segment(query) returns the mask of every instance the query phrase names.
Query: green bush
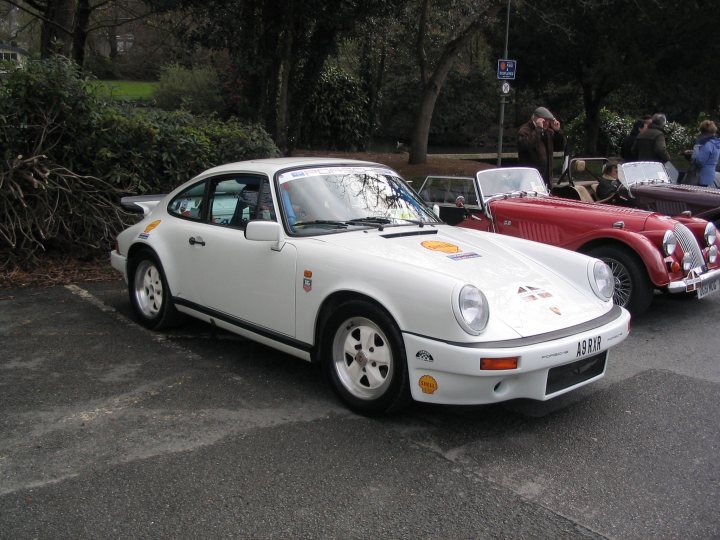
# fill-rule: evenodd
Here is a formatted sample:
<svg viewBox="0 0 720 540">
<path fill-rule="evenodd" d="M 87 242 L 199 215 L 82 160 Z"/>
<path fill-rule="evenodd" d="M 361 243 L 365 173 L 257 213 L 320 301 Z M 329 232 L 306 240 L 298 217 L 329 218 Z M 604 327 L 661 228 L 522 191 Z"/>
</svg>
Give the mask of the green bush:
<svg viewBox="0 0 720 540">
<path fill-rule="evenodd" d="M 176 110 L 181 109 L 197 114 L 207 115 L 215 113 L 223 114 L 226 108 L 221 92 L 221 83 L 216 70 L 210 67 L 204 67 L 188 69 L 178 65 L 174 64 L 162 69 L 159 83 L 154 93 L 157 106 L 165 110 Z"/>
<path fill-rule="evenodd" d="M 182 182 L 210 167 L 228 162 L 267 157 L 276 157 L 281 155 L 269 136 L 260 126 L 244 124 L 236 120 L 223 121 L 213 118 L 201 118 L 184 111 L 167 112 L 158 110 L 127 107 L 122 110 L 118 108 L 106 110 L 96 137 L 93 153 L 98 168 L 109 171 L 112 177 L 107 179 L 129 192 L 150 193 L 166 192 Z"/>
<path fill-rule="evenodd" d="M 620 147 L 624 138 L 630 131 L 635 118 L 628 116 L 621 116 L 603 107 L 600 112 L 600 131 L 598 141 L 598 152 L 604 156 L 616 156 L 620 154 Z M 694 140 L 694 129 L 687 128 L 676 122 L 667 122 L 665 129 L 665 136 L 667 148 L 672 160 L 680 159 L 686 149 L 691 148 Z M 583 113 L 566 125 L 564 129 L 569 147 L 574 149 L 574 153 L 581 152 L 584 147 L 585 114 Z"/>
<path fill-rule="evenodd" d="M 85 142 L 91 137 L 99 115 L 106 106 L 105 100 L 98 94 L 96 86 L 91 79 L 83 75 L 73 62 L 60 58 L 51 61 L 29 62 L 25 68 L 16 68 L 9 73 L 0 86 L 0 146 L 3 150 L 4 161 L 17 155 L 32 156 L 39 154 L 47 154 L 56 162 L 72 170 L 76 168 L 78 159 L 85 160 L 83 154 Z"/>
<path fill-rule="evenodd" d="M 598 152 L 604 156 L 618 156 L 623 139 L 630 132 L 634 119 L 630 117 L 625 117 L 618 114 L 603 107 L 600 111 L 600 131 L 598 137 Z M 574 154 L 579 155 L 583 153 L 584 149 L 585 125 L 585 114 L 584 112 L 565 125 L 564 129 L 567 139 L 567 147 L 573 149 Z"/>
<path fill-rule="evenodd" d="M 357 80 L 337 68 L 329 67 L 324 71 L 319 80 L 305 112 L 304 128 L 301 132 L 299 144 L 310 148 L 320 148 L 332 150 L 345 150 L 354 151 L 363 148 L 367 139 L 368 125 L 366 110 L 368 99 Z"/>
<path fill-rule="evenodd" d="M 28 207 L 24 198 L 37 196 L 36 190 L 50 179 L 54 195 L 69 203 L 35 205 L 38 221 L 12 221 L 11 212 L 2 212 L 0 220 L 0 242 L 0 253 L 12 250 L 13 260 L 30 260 L 33 253 L 49 245 L 90 244 L 74 226 L 55 226 L 47 230 L 36 230 L 34 223 L 77 223 L 77 216 L 99 216 L 107 221 L 82 224 L 84 231 L 102 230 L 104 239 L 122 225 L 119 213 L 106 212 L 102 214 L 87 206 L 96 198 L 79 196 L 82 181 L 82 193 L 100 193 L 110 205 L 116 205 L 120 193 L 163 193 L 207 168 L 227 162 L 281 155 L 269 136 L 260 126 L 244 124 L 236 120 L 225 122 L 213 117 L 196 116 L 186 111 L 167 111 L 137 108 L 128 103 L 106 101 L 97 91 L 97 83 L 84 75 L 68 60 L 55 59 L 28 63 L 26 68 L 10 71 L 0 85 L 0 189 L 0 208 Z M 38 183 L 30 171 L 52 171 Z M 51 212 L 45 219 L 38 219 L 42 212 Z M 23 244 L 13 239 L 33 239 Z M 32 186 L 32 190 L 24 191 L 25 184 Z M 27 167 L 23 163 L 42 164 Z"/>
</svg>

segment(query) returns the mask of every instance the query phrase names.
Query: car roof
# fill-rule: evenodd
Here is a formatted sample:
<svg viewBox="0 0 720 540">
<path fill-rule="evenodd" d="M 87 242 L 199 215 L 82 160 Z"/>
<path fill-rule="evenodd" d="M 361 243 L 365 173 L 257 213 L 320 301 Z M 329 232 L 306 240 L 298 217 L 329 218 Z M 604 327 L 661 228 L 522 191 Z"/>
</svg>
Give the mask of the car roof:
<svg viewBox="0 0 720 540">
<path fill-rule="evenodd" d="M 203 176 L 227 172 L 237 172 L 241 171 L 254 172 L 262 172 L 271 176 L 280 170 L 297 167 L 332 165 L 347 165 L 356 166 L 360 165 L 365 166 L 389 168 L 388 166 L 373 162 L 339 158 L 309 157 L 279 157 L 277 158 L 267 158 L 242 161 L 224 164 L 205 171 L 200 175 Z"/>
</svg>

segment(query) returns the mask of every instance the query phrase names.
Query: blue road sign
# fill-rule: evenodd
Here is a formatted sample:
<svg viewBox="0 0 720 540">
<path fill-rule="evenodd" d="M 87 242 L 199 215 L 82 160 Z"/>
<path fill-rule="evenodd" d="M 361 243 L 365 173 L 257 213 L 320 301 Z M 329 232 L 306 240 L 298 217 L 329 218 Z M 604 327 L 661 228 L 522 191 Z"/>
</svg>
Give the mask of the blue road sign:
<svg viewBox="0 0 720 540">
<path fill-rule="evenodd" d="M 513 80 L 515 79 L 516 67 L 517 63 L 515 60 L 503 59 L 499 59 L 498 64 L 497 79 L 506 79 Z"/>
</svg>

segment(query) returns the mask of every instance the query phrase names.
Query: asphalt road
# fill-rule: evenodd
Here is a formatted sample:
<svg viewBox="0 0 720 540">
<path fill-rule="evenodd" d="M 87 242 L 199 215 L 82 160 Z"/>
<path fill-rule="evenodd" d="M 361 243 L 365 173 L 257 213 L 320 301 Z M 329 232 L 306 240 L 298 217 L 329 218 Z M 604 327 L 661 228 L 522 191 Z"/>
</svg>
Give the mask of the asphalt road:
<svg viewBox="0 0 720 540">
<path fill-rule="evenodd" d="M 399 415 L 374 420 L 352 414 L 338 402 L 317 367 L 198 323 L 164 334 L 148 332 L 133 322 L 122 282 L 0 292 L 0 538 L 630 538 L 720 538 L 720 359 L 720 295 L 694 302 L 658 295 L 649 314 L 634 320 L 632 334 L 612 355 L 605 380 L 548 403 L 519 401 L 501 405 L 462 408 L 415 405 Z"/>
</svg>

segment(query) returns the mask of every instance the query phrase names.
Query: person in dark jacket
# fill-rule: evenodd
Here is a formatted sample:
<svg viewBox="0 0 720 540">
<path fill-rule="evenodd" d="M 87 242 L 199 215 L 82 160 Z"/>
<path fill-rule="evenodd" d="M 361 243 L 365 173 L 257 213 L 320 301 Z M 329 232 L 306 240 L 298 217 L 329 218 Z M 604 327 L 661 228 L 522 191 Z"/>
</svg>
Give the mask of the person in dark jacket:
<svg viewBox="0 0 720 540">
<path fill-rule="evenodd" d="M 553 168 L 553 155 L 555 151 L 563 151 L 565 143 L 565 137 L 562 131 L 560 123 L 546 107 L 538 107 L 534 112 L 529 121 L 521 126 L 518 131 L 518 164 L 535 168 L 539 171 L 549 190 L 552 188 Z"/>
<path fill-rule="evenodd" d="M 618 163 L 615 161 L 607 161 L 603 166 L 602 171 L 602 175 L 599 179 L 596 189 L 597 199 L 600 201 L 604 201 L 616 193 L 620 186 L 620 183 L 618 179 Z"/>
<path fill-rule="evenodd" d="M 652 117 L 650 126 L 637 136 L 636 141 L 632 144 L 631 151 L 637 161 L 652 161 L 664 163 L 671 160 L 666 145 L 664 129 L 667 122 L 666 116 L 661 113 L 655 113 Z"/>
<path fill-rule="evenodd" d="M 651 122 L 652 116 L 650 115 L 645 115 L 642 119 L 635 120 L 630 132 L 622 141 L 621 146 L 620 154 L 624 162 L 636 161 L 636 157 L 632 152 L 632 146 L 638 135 L 647 129 Z"/>
</svg>

